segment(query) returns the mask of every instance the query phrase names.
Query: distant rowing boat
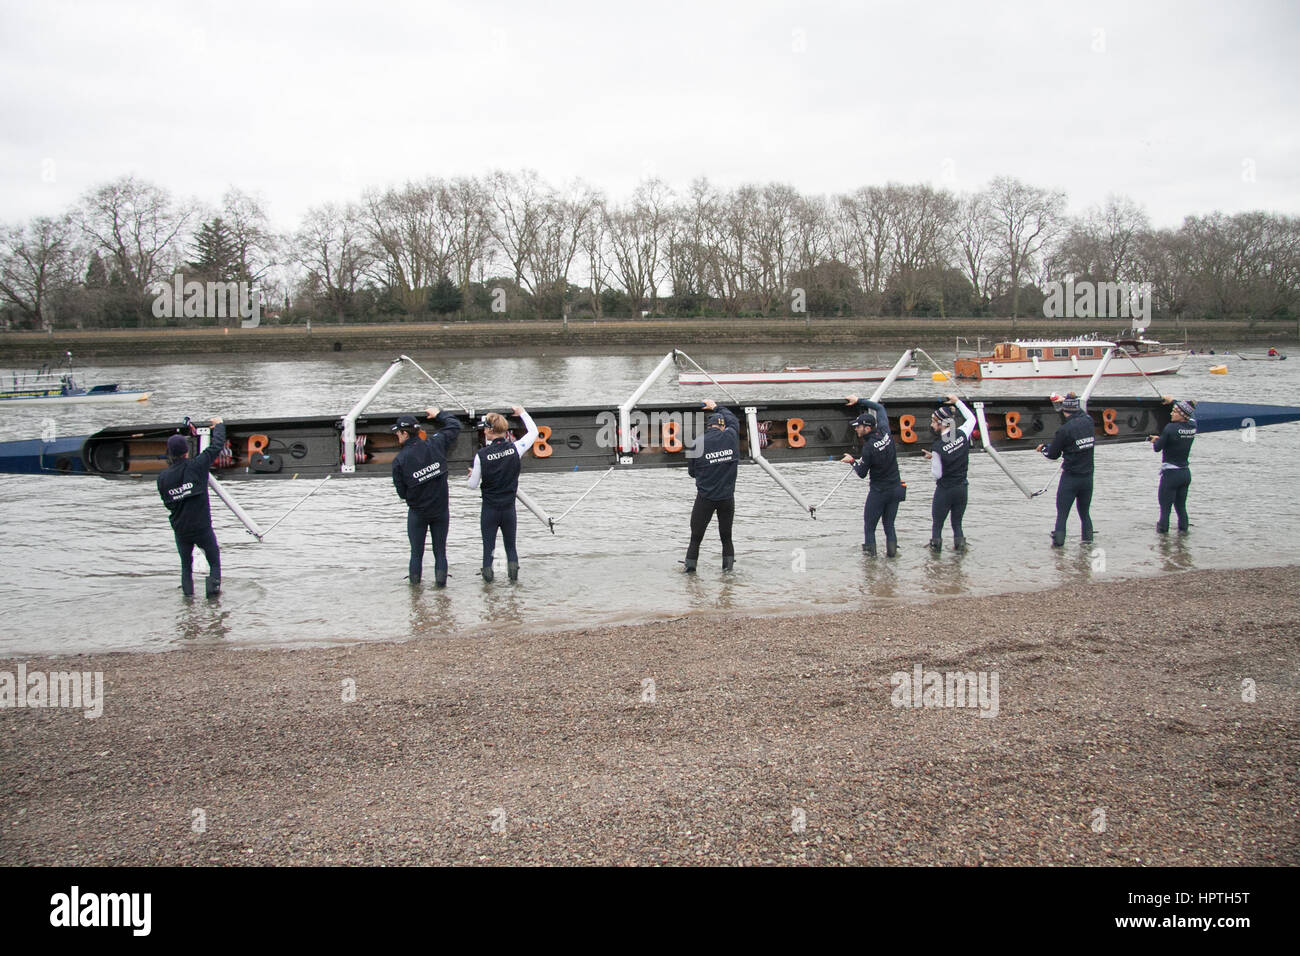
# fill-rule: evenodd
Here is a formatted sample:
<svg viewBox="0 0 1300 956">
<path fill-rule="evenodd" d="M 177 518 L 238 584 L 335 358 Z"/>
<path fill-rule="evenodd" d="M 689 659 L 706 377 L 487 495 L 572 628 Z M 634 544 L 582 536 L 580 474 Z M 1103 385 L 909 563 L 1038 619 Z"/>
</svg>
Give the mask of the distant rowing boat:
<svg viewBox="0 0 1300 956">
<path fill-rule="evenodd" d="M 1261 353 L 1252 353 L 1234 352 L 1233 354 L 1240 359 L 1250 361 L 1281 361 L 1287 359 L 1287 355 L 1275 349 L 1270 348 L 1267 352 Z"/>
<path fill-rule="evenodd" d="M 696 372 L 680 372 L 678 382 L 682 385 L 738 384 L 794 383 L 883 381 L 891 370 L 887 368 L 857 369 L 816 369 L 806 366 L 787 366 L 780 370 L 722 373 L 710 375 Z M 896 378 L 903 380 L 915 379 L 919 370 L 913 366 L 902 370 Z"/>
</svg>

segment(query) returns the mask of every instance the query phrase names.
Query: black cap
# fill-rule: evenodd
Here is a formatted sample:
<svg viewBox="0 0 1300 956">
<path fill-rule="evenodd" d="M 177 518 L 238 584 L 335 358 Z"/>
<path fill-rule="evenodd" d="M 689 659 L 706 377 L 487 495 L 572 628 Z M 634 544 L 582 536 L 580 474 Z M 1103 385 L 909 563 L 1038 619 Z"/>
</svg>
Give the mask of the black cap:
<svg viewBox="0 0 1300 956">
<path fill-rule="evenodd" d="M 877 426 L 877 419 L 874 413 L 868 411 L 860 414 L 852 423 L 855 428 L 860 426 L 874 428 Z"/>
<path fill-rule="evenodd" d="M 189 444 L 187 439 L 183 436 L 178 434 L 174 434 L 167 440 L 166 450 L 168 457 L 173 459 L 185 456 L 189 451 Z"/>
<path fill-rule="evenodd" d="M 391 431 L 395 432 L 400 430 L 404 430 L 413 433 L 417 432 L 420 427 L 414 416 L 410 415 L 403 415 L 398 418 L 396 424 L 392 427 Z"/>
</svg>

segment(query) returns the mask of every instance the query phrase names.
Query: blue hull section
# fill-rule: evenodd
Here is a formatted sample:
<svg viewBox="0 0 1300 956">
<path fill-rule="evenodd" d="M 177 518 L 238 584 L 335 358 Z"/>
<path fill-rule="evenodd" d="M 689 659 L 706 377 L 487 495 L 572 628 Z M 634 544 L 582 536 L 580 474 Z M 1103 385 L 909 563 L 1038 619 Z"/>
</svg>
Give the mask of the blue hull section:
<svg viewBox="0 0 1300 956">
<path fill-rule="evenodd" d="M 0 473 L 33 474 L 87 474 L 82 455 L 82 449 L 88 436 L 81 436 L 48 442 L 38 439 L 0 443 Z"/>
<path fill-rule="evenodd" d="M 1300 421 L 1300 407 L 1238 403 L 1224 403 L 1201 401 L 1196 406 L 1197 433 L 1221 431 L 1240 430 L 1253 426 L 1272 425 Z"/>
</svg>

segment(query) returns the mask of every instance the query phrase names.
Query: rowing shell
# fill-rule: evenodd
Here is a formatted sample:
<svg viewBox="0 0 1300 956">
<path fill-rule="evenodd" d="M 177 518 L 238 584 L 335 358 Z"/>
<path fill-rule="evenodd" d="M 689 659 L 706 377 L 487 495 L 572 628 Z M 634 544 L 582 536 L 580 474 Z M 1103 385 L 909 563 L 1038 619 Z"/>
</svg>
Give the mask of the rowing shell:
<svg viewBox="0 0 1300 956">
<path fill-rule="evenodd" d="M 619 447 L 617 406 L 573 406 L 532 409 L 541 436 L 525 456 L 525 469 L 537 473 L 653 468 L 685 467 L 689 443 L 703 432 L 705 412 L 694 402 L 638 405 L 631 414 L 628 450 Z M 328 416 L 237 420 L 226 423 L 230 452 L 213 470 L 224 480 L 361 476 L 388 477 L 399 446 L 391 430 L 398 412 L 359 416 L 356 425 L 356 471 L 343 471 L 343 419 Z M 156 425 L 111 427 L 91 435 L 50 441 L 34 440 L 0 443 L 0 474 L 85 474 L 124 479 L 153 478 L 166 467 L 166 441 L 172 434 L 190 434 L 181 422 L 161 422 Z M 744 422 L 746 408 L 755 409 L 762 455 L 772 464 L 833 460 L 861 445 L 850 422 L 858 410 L 839 401 L 792 400 L 728 404 Z M 1050 440 L 1065 419 L 1044 399 L 1009 397 L 982 399 L 992 442 L 1003 451 L 1029 450 Z M 1091 404 L 1098 444 L 1137 442 L 1159 433 L 1170 420 L 1169 406 L 1153 398 L 1099 398 Z M 1198 433 L 1229 431 L 1300 420 L 1300 407 L 1202 402 L 1196 408 Z M 928 423 L 937 402 L 903 398 L 886 406 L 900 455 L 919 455 L 931 445 Z M 481 419 L 461 413 L 463 430 L 448 452 L 449 470 L 468 469 L 475 451 L 485 443 Z M 751 456 L 748 429 L 741 426 L 741 453 L 747 461 Z M 191 436 L 191 452 L 198 452 L 199 438 Z M 524 432 L 517 420 L 512 423 L 516 437 Z"/>
<path fill-rule="evenodd" d="M 779 371 L 763 371 L 720 373 L 711 375 L 694 372 L 679 373 L 678 382 L 682 385 L 735 384 L 762 384 L 883 381 L 891 371 L 887 368 L 863 369 L 817 369 L 799 366 L 788 366 Z M 897 380 L 912 380 L 917 376 L 918 368 L 913 366 L 900 371 Z"/>
</svg>

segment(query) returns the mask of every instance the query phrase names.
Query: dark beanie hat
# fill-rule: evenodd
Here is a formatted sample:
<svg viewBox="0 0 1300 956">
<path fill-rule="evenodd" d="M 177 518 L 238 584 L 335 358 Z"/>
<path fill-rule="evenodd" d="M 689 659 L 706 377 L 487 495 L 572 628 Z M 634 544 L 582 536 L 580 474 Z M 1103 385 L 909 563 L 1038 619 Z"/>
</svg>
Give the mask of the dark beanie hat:
<svg viewBox="0 0 1300 956">
<path fill-rule="evenodd" d="M 180 458 L 187 454 L 189 450 L 189 444 L 187 438 L 181 435 L 176 434 L 169 437 L 166 448 L 168 457 L 173 459 Z"/>
</svg>

